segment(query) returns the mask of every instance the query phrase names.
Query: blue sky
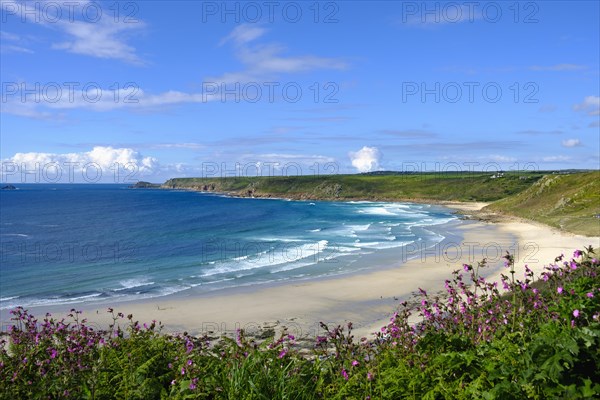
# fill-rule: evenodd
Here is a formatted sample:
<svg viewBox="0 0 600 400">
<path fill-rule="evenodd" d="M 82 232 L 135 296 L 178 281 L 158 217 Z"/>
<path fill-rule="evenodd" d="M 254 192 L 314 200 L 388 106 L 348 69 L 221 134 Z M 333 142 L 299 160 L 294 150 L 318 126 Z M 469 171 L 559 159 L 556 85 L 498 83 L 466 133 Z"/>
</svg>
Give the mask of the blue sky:
<svg viewBox="0 0 600 400">
<path fill-rule="evenodd" d="M 100 182 L 145 179 L 158 182 L 177 176 L 267 175 L 362 172 L 380 170 L 462 170 L 598 168 L 600 161 L 599 3 L 595 1 L 483 2 L 267 2 L 133 1 L 111 2 L 2 0 L 0 69 L 2 84 L 0 155 L 3 181 L 21 181 L 67 179 L 94 181 L 101 171 Z"/>
</svg>

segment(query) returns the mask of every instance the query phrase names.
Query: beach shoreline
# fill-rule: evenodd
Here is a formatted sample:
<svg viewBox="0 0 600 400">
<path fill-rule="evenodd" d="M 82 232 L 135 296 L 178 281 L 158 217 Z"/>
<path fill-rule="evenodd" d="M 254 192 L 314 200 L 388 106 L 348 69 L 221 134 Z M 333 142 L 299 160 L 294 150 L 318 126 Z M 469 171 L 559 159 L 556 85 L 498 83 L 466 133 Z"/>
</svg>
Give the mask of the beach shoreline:
<svg viewBox="0 0 600 400">
<path fill-rule="evenodd" d="M 258 335 L 265 330 L 280 330 L 286 328 L 298 338 L 313 338 L 321 332 L 319 325 L 322 321 L 330 325 L 353 323 L 355 337 L 373 338 L 372 334 L 385 325 L 402 300 L 411 300 L 419 287 L 433 293 L 443 290 L 444 279 L 450 279 L 452 271 L 459 269 L 463 263 L 473 264 L 486 257 L 490 264 L 481 274 L 497 282 L 504 271 L 502 256 L 508 251 L 514 254 L 518 278 L 522 277 L 524 263 L 537 275 L 562 252 L 568 259 L 574 250 L 590 245 L 600 249 L 600 237 L 586 237 L 563 232 L 538 223 L 499 216 L 492 223 L 478 218 L 486 203 L 432 202 L 474 217 L 449 225 L 451 230 L 445 240 L 432 247 L 425 244 L 403 249 L 399 261 L 378 269 L 306 280 L 295 280 L 273 284 L 227 289 L 199 294 L 192 290 L 182 294 L 111 304 L 79 304 L 44 307 L 31 307 L 30 311 L 39 317 L 50 311 L 55 316 L 64 315 L 73 307 L 84 311 L 84 317 L 99 329 L 106 328 L 112 319 L 106 311 L 109 305 L 117 312 L 134 315 L 134 319 L 141 322 L 162 321 L 166 332 L 187 332 L 197 335 L 208 334 L 215 337 L 234 334 L 238 328 Z M 8 326 L 8 312 L 3 310 L 2 327 Z"/>
</svg>

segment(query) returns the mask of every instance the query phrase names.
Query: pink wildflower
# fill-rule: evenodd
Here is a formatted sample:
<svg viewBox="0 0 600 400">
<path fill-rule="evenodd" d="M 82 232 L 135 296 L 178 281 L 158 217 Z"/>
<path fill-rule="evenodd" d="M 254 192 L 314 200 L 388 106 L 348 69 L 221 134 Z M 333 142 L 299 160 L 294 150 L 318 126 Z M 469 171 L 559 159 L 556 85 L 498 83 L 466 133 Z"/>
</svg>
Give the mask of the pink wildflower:
<svg viewBox="0 0 600 400">
<path fill-rule="evenodd" d="M 349 377 L 345 369 L 342 369 L 341 374 L 344 378 L 346 381 L 350 378 Z"/>
</svg>

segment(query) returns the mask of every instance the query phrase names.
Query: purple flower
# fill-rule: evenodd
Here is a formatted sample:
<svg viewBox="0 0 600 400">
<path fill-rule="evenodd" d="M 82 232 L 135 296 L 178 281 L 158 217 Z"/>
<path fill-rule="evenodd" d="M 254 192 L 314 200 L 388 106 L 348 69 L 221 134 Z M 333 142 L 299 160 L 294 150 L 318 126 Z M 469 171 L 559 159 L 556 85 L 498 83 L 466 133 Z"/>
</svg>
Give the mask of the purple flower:
<svg viewBox="0 0 600 400">
<path fill-rule="evenodd" d="M 575 250 L 573 254 L 573 257 L 576 258 L 580 257 L 582 255 L 582 251 L 580 250 Z"/>
<path fill-rule="evenodd" d="M 589 292 L 585 295 L 589 298 L 593 298 L 594 296 L 592 292 Z"/>
<path fill-rule="evenodd" d="M 170 384 L 173 385 L 177 384 L 176 383 L 176 380 L 172 380 Z"/>
<path fill-rule="evenodd" d="M 191 359 L 187 361 L 187 365 L 190 366 L 191 366 L 193 362 L 192 361 Z"/>
<path fill-rule="evenodd" d="M 570 264 L 570 266 L 572 270 L 576 270 L 577 268 L 577 264 L 573 261 L 571 261 Z"/>
<path fill-rule="evenodd" d="M 279 353 L 278 358 L 282 359 L 281 358 L 285 357 L 285 356 L 287 353 L 287 349 L 284 349 Z"/>
<path fill-rule="evenodd" d="M 50 356 L 52 360 L 53 359 L 56 358 L 56 357 L 58 353 L 56 349 L 52 349 L 51 352 Z"/>
<path fill-rule="evenodd" d="M 344 378 L 346 381 L 350 378 L 349 377 L 345 369 L 342 369 L 341 374 Z"/>
<path fill-rule="evenodd" d="M 580 314 L 579 310 L 577 309 L 576 308 L 573 312 L 573 316 L 576 318 L 578 318 Z"/>
<path fill-rule="evenodd" d="M 352 362 L 352 366 L 356 367 L 357 365 L 358 367 L 359 363 L 357 360 L 353 360 Z"/>
<path fill-rule="evenodd" d="M 373 377 L 374 377 L 372 373 L 370 372 L 368 372 L 367 375 L 367 379 L 368 381 L 372 381 Z"/>
<path fill-rule="evenodd" d="M 563 293 L 563 289 L 562 287 L 558 287 L 557 290 L 558 293 L 561 294 Z"/>
<path fill-rule="evenodd" d="M 181 375 L 185 375 L 185 369 L 183 368 L 181 368 Z"/>
</svg>

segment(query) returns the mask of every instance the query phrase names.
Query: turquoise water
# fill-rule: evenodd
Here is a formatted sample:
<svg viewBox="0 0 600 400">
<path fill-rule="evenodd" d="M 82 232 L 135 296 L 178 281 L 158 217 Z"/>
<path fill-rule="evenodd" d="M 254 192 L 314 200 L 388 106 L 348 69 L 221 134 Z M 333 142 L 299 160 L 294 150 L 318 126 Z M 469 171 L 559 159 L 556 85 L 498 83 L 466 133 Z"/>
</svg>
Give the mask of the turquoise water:
<svg viewBox="0 0 600 400">
<path fill-rule="evenodd" d="M 191 289 L 205 291 L 353 272 L 359 267 L 356 260 L 379 251 L 391 251 L 416 242 L 438 243 L 445 238 L 433 227 L 457 219 L 444 208 L 422 204 L 367 202 L 316 202 L 275 199 L 242 199 L 186 191 L 129 189 L 124 185 L 19 185 L 19 190 L 0 192 L 0 309 L 23 306 L 42 306 L 88 302 L 124 301 L 168 295 Z"/>
</svg>

